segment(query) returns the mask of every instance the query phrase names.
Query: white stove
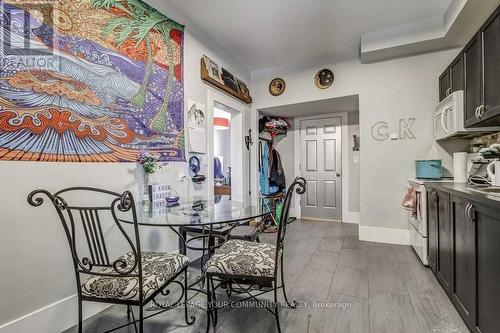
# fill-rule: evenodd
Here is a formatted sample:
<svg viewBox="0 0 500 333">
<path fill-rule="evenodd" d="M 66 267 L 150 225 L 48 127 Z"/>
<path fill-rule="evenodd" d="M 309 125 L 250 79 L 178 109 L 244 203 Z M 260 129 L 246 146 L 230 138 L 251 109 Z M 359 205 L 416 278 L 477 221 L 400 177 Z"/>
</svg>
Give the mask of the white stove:
<svg viewBox="0 0 500 333">
<path fill-rule="evenodd" d="M 413 217 L 411 212 L 408 212 L 408 224 L 410 235 L 410 243 L 414 250 L 425 266 L 428 266 L 427 256 L 428 254 L 428 227 L 427 204 L 427 194 L 425 184 L 431 182 L 453 182 L 453 179 L 433 180 L 409 179 L 408 184 L 409 187 L 414 186 L 416 187 L 417 193 L 420 197 L 420 212 L 417 217 Z"/>
</svg>

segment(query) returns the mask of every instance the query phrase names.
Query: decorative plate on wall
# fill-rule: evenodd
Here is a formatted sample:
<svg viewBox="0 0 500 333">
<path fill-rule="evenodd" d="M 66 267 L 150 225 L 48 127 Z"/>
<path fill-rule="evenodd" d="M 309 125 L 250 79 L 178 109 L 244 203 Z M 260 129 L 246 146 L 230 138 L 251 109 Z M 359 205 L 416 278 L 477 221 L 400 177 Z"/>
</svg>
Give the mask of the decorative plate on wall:
<svg viewBox="0 0 500 333">
<path fill-rule="evenodd" d="M 274 78 L 270 83 L 269 88 L 269 92 L 274 96 L 278 96 L 282 94 L 285 91 L 286 85 L 284 80 L 280 78 Z"/>
<path fill-rule="evenodd" d="M 320 89 L 326 89 L 330 87 L 333 84 L 334 80 L 334 75 L 332 71 L 328 69 L 321 69 L 316 75 L 314 81 L 316 86 Z"/>
</svg>

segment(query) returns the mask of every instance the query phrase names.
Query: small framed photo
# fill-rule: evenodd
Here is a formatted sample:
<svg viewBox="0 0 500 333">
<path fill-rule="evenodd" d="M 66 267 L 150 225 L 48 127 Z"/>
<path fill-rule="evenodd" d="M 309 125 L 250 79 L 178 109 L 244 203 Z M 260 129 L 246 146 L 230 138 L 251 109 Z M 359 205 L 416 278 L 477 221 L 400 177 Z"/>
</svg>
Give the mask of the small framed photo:
<svg viewBox="0 0 500 333">
<path fill-rule="evenodd" d="M 219 65 L 208 57 L 204 55 L 203 57 L 206 69 L 207 69 L 210 78 L 214 79 L 215 80 L 222 84 L 224 83 L 221 77 L 221 73 L 220 70 Z"/>
<path fill-rule="evenodd" d="M 238 85 L 234 76 L 229 72 L 223 68 L 222 69 L 222 77 L 225 85 L 227 86 L 236 92 L 239 92 Z"/>
<path fill-rule="evenodd" d="M 244 81 L 239 80 L 241 79 L 236 78 L 236 79 L 240 94 L 247 98 L 250 97 L 250 93 L 248 88 Z"/>
</svg>

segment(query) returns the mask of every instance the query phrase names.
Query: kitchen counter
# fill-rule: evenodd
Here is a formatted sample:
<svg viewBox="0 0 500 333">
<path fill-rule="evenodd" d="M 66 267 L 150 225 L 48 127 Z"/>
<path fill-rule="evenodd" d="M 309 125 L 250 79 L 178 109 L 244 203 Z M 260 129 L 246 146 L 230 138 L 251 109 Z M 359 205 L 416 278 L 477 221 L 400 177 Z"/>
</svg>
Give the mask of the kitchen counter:
<svg viewBox="0 0 500 333">
<path fill-rule="evenodd" d="M 500 187 L 498 194 L 493 194 L 481 191 L 479 190 L 482 188 L 488 188 L 488 186 L 480 185 L 472 185 L 467 183 L 445 182 L 441 182 L 425 181 L 424 185 L 428 188 L 436 189 L 437 190 L 454 194 L 459 195 L 468 199 L 475 202 L 498 207 L 500 206 Z"/>
</svg>

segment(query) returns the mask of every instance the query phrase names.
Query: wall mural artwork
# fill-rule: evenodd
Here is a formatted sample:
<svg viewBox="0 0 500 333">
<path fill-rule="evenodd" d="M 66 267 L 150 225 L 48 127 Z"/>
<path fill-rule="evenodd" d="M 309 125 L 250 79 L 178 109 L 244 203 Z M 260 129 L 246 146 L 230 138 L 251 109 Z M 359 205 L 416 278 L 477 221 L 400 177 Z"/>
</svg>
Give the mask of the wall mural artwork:
<svg viewBox="0 0 500 333">
<path fill-rule="evenodd" d="M 109 0 L 33 1 L 5 0 L 0 3 L 0 36 L 2 44 L 0 63 L 0 160 L 15 160 L 67 162 L 135 162 L 142 151 L 148 151 L 160 156 L 160 161 L 185 161 L 184 134 L 183 48 L 184 28 L 140 0 Z"/>
</svg>

